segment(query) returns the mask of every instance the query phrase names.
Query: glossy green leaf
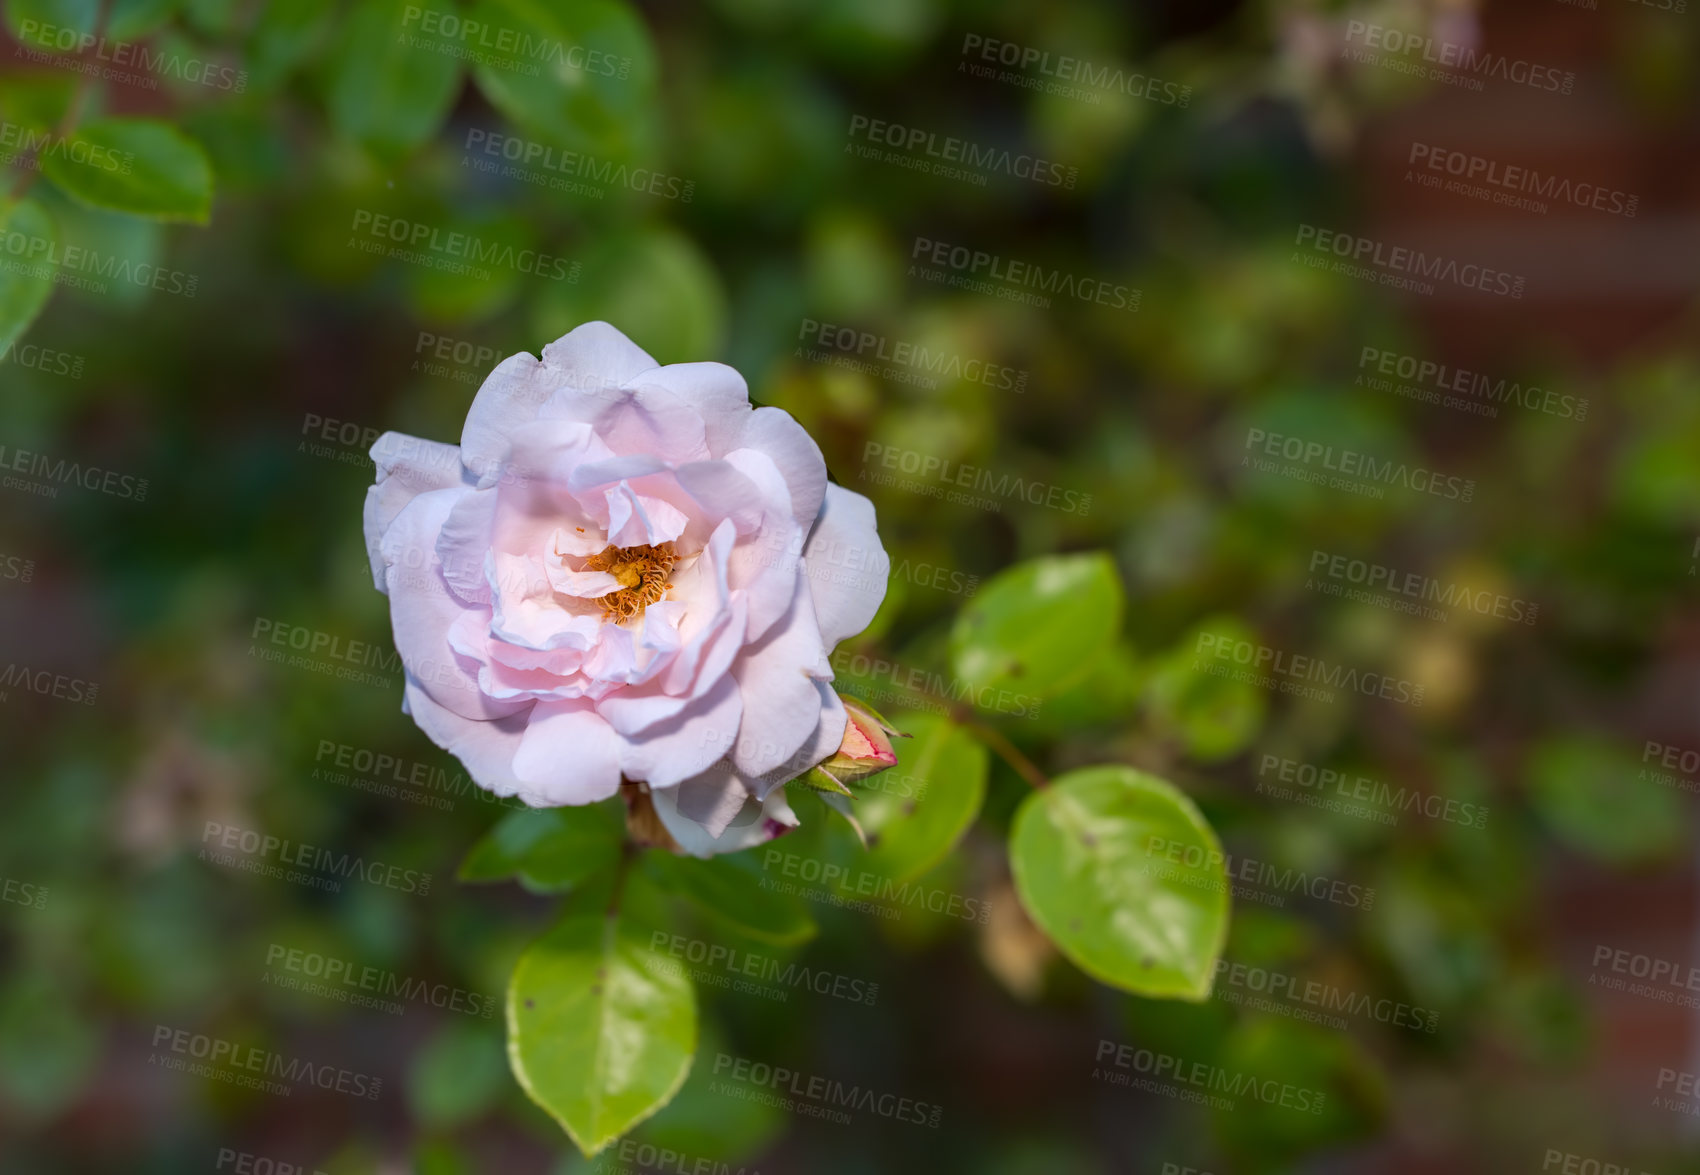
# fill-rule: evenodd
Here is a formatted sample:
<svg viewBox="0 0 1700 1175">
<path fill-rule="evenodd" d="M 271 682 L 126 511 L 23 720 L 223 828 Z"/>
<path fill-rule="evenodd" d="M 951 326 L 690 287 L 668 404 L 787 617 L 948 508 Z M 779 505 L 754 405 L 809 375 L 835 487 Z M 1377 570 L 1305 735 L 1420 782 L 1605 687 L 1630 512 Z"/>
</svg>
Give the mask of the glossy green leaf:
<svg viewBox="0 0 1700 1175">
<path fill-rule="evenodd" d="M 617 798 L 597 804 L 510 812 L 475 845 L 464 860 L 457 875 L 462 881 L 483 882 L 517 879 L 526 889 L 541 893 L 563 892 L 579 886 L 584 880 L 609 869 L 618 858 L 625 837 L 624 810 Z"/>
<path fill-rule="evenodd" d="M 1215 963 L 1226 937 L 1230 900 L 1222 853 L 1213 832 L 1189 798 L 1165 781 L 1125 766 L 1100 766 L 1069 773 L 1024 799 L 1013 824 L 1010 846 L 1013 875 L 1022 906 L 1068 958 L 1100 981 L 1141 995 L 1203 1000 L 1210 994 Z"/>
<path fill-rule="evenodd" d="M 150 119 L 115 118 L 92 121 L 80 127 L 62 150 L 51 151 L 42 158 L 42 172 L 75 200 L 92 207 L 165 221 L 207 222 L 214 190 L 211 164 L 200 145 L 168 123 Z"/>
<path fill-rule="evenodd" d="M 683 857 L 657 852 L 646 855 L 646 867 L 667 887 L 714 917 L 755 938 L 780 944 L 800 943 L 814 936 L 818 928 L 798 899 L 762 888 L 763 872 L 749 860 L 752 854 L 736 854 L 705 859 Z"/>
<path fill-rule="evenodd" d="M 359 0 L 334 39 L 326 93 L 332 124 L 345 136 L 384 154 L 403 154 L 422 144 L 436 132 L 460 88 L 460 43 L 424 33 L 425 23 L 445 17 L 457 20 L 453 6 L 425 3 L 415 5 L 383 0 Z"/>
<path fill-rule="evenodd" d="M 951 654 L 957 678 L 973 689 L 981 702 L 1000 693 L 1046 696 L 1064 688 L 1087 671 L 1095 658 L 1113 645 L 1121 620 L 1123 589 L 1114 561 L 1102 552 L 1078 555 L 1050 556 L 1024 562 L 995 575 L 960 612 L 951 635 Z"/>
<path fill-rule="evenodd" d="M 585 1155 L 592 1156 L 668 1103 L 688 1074 L 698 1038 L 695 990 L 688 976 L 648 945 L 654 928 L 638 891 L 646 884 L 642 873 L 632 872 L 616 913 L 608 910 L 608 888 L 598 885 L 571 898 L 560 922 L 525 951 L 514 971 L 507 1002 L 510 1064 L 526 1093 L 557 1120 Z"/>
<path fill-rule="evenodd" d="M 490 30 L 488 47 L 471 58 L 477 86 L 499 111 L 532 133 L 574 149 L 624 159 L 632 154 L 655 97 L 656 61 L 647 29 L 631 8 L 619 0 L 576 0 L 571 4 L 555 4 L 542 0 L 481 0 L 469 9 L 466 19 Z"/>
<path fill-rule="evenodd" d="M 974 820 L 984 800 L 988 770 L 988 750 L 966 730 L 942 717 L 916 713 L 895 714 L 894 723 L 912 737 L 892 740 L 899 764 L 856 785 L 855 811 L 868 837 L 870 849 L 865 865 L 903 882 L 924 874 L 948 854 Z"/>
<path fill-rule="evenodd" d="M 26 199 L 10 207 L 0 220 L 7 253 L 12 261 L 0 268 L 0 353 L 9 349 L 42 310 L 52 293 L 57 262 L 58 237 L 54 222 L 36 202 Z"/>
</svg>

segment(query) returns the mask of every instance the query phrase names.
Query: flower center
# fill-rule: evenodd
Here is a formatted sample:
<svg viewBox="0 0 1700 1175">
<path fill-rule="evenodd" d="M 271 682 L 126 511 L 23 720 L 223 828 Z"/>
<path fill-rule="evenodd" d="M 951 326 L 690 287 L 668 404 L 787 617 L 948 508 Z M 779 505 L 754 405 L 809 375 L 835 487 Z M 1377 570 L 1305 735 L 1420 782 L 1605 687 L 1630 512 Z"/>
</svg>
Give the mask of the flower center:
<svg viewBox="0 0 1700 1175">
<path fill-rule="evenodd" d="M 611 546 L 586 560 L 586 569 L 607 572 L 622 584 L 618 590 L 597 598 L 597 602 L 609 617 L 619 623 L 642 615 L 645 608 L 664 597 L 676 558 L 672 543 L 621 548 Z"/>
</svg>

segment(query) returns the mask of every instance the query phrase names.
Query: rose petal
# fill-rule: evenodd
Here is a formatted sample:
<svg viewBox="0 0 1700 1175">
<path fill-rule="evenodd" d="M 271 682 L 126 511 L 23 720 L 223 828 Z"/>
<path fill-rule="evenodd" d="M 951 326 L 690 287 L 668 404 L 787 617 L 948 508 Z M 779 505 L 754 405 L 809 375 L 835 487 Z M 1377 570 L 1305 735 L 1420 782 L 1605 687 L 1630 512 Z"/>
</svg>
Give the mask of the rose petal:
<svg viewBox="0 0 1700 1175">
<path fill-rule="evenodd" d="M 829 485 L 820 515 L 804 547 L 804 559 L 811 596 L 825 646 L 829 651 L 841 641 L 864 630 L 872 620 L 885 596 L 891 564 L 878 536 L 873 505 L 866 497 L 837 485 Z"/>
<path fill-rule="evenodd" d="M 617 794 L 620 784 L 620 738 L 595 712 L 588 701 L 538 702 L 512 762 L 515 776 L 549 804 L 590 804 Z"/>
<path fill-rule="evenodd" d="M 657 815 L 679 846 L 690 855 L 705 858 L 724 853 L 740 851 L 771 840 L 801 823 L 787 802 L 783 789 L 772 793 L 764 803 L 748 798 L 720 834 L 712 836 L 702 824 L 678 813 L 675 788 L 652 791 L 652 799 Z"/>
<path fill-rule="evenodd" d="M 831 670 L 824 660 L 818 627 L 808 599 L 800 594 L 785 617 L 762 641 L 746 648 L 731 670 L 744 699 L 744 718 L 731 759 L 741 773 L 756 777 L 776 768 L 793 756 L 819 725 L 821 705 L 816 679 L 831 680 Z"/>
<path fill-rule="evenodd" d="M 471 484 L 461 465 L 459 447 L 421 439 L 392 431 L 384 433 L 371 448 L 370 454 L 376 466 L 376 482 L 368 491 L 363 510 L 363 528 L 375 584 L 380 592 L 387 591 L 380 547 L 383 536 L 403 508 L 422 492 Z"/>
<path fill-rule="evenodd" d="M 652 788 L 670 787 L 705 770 L 724 753 L 738 728 L 743 705 L 737 685 L 730 677 L 724 677 L 677 716 L 635 738 L 622 739 L 621 769 L 628 778 L 648 781 Z"/>
</svg>

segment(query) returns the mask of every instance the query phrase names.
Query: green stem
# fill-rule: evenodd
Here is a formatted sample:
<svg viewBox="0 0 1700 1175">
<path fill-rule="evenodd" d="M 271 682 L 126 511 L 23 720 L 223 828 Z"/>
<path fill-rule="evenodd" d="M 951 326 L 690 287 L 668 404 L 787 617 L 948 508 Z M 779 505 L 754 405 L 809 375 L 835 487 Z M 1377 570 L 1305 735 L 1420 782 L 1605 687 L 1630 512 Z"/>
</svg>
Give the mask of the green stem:
<svg viewBox="0 0 1700 1175">
<path fill-rule="evenodd" d="M 1043 789 L 1050 786 L 1050 779 L 1002 733 L 994 728 L 978 722 L 970 721 L 963 723 L 964 727 L 983 742 L 1001 758 L 1019 775 L 1035 789 Z"/>
</svg>

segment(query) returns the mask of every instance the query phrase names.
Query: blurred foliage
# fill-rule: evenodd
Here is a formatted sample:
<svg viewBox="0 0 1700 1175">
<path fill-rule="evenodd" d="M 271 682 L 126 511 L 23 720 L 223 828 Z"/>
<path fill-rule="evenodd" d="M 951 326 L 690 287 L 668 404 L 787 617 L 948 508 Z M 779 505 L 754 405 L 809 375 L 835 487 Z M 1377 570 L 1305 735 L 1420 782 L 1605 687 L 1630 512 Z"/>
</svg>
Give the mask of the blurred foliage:
<svg viewBox="0 0 1700 1175">
<path fill-rule="evenodd" d="M 1589 951 L 1687 940 L 1655 919 L 1688 899 L 1689 773 L 1648 759 L 1647 742 L 1692 749 L 1700 430 L 1693 307 L 1663 305 L 1590 348 L 1577 322 L 1474 301 L 1454 315 L 1291 260 L 1296 224 L 1352 224 L 1375 198 L 1356 148 L 1436 88 L 1402 73 L 1338 60 L 1346 21 L 1510 35 L 1514 16 L 1461 4 L 1288 0 L 1210 6 L 742 0 L 692 6 L 435 0 L 5 0 L 0 339 L 7 665 L 50 680 L 0 686 L 10 812 L 0 831 L 0 1121 L 8 1173 L 218 1170 L 226 1150 L 329 1172 L 592 1171 L 502 1067 L 501 992 L 573 877 L 537 845 L 577 843 L 574 823 L 515 815 L 480 796 L 399 710 L 399 683 L 350 649 L 390 647 L 385 600 L 371 589 L 358 514 L 382 429 L 451 440 L 493 362 L 605 317 L 664 361 L 722 358 L 817 437 L 835 479 L 874 498 L 895 573 L 882 615 L 835 659 L 841 687 L 915 716 L 916 746 L 950 763 L 957 790 L 869 794 L 873 853 L 811 795 L 784 849 L 971 900 L 985 921 L 916 906 L 891 919 L 813 899 L 808 941 L 676 903 L 681 937 L 854 982 L 862 997 L 698 983 L 698 1061 L 671 1105 L 612 1152 L 816 1172 L 1390 1169 L 1396 1155 L 1443 1169 L 1532 1170 L 1550 1148 L 1665 1171 L 1700 1170 L 1671 1113 L 1650 1107 L 1657 1068 L 1686 1066 L 1681 1018 L 1619 1042 L 1622 1021 L 1667 1010 L 1590 984 Z M 1299 874 L 1348 887 L 1336 900 L 1240 885 L 1214 999 L 1186 1006 L 1112 992 L 1061 960 L 1020 909 L 1002 845 L 1031 790 L 1004 760 L 930 734 L 960 681 L 1009 695 L 977 716 L 1052 776 L 1104 762 L 1173 779 L 1254 878 Z M 1582 73 L 1575 102 L 1626 112 L 1649 134 L 1693 131 L 1700 23 L 1643 5 L 1563 13 L 1590 31 L 1532 49 Z M 1585 417 L 1506 406 L 1489 419 L 1367 387 L 1361 349 L 1439 359 L 1475 339 L 1478 367 L 1589 404 Z M 723 1055 L 782 1065 L 944 1107 L 937 1130 L 871 1117 L 849 1129 L 715 1091 Z M 1408 492 L 1364 498 L 1241 466 L 1251 428 L 1475 479 L 1469 504 Z M 163 1068 L 162 1027 L 381 1077 L 376 1102 L 306 1087 L 282 1097 Z M 991 172 L 983 185 L 857 156 L 857 116 L 1075 166 L 1073 188 Z M 250 830 L 432 876 L 428 892 L 295 884 L 210 860 L 223 829 Z M 1442 621 L 1319 588 L 1318 551 L 1539 605 L 1531 624 L 1457 607 Z M 1246 1094 L 1228 1111 L 1095 1078 L 1104 1044 L 1324 1095 L 1317 1112 Z M 1201 648 L 1260 647 L 1423 685 L 1421 707 L 1345 689 L 1323 702 L 1226 674 Z M 974 75 L 970 38 L 1083 59 L 1173 86 L 1154 99 L 1087 85 L 1085 97 Z M 930 260 L 937 243 L 1139 292 L 1137 311 L 1060 295 L 1037 307 Z M 1426 1028 L 1342 1013 L 1343 1030 L 1235 979 L 1235 964 L 1417 1012 Z M 424 984 L 396 1013 L 310 989 L 288 953 Z M 1075 568 L 1041 617 L 1006 617 L 1008 567 L 1060 554 Z M 960 360 L 944 375 L 825 342 L 822 323 Z M 943 498 L 941 479 L 905 469 L 906 455 L 1048 490 Z M 92 145 L 134 157 L 125 177 L 77 161 Z M 508 261 L 464 273 L 452 234 Z M 978 626 L 1009 656 L 965 657 L 962 633 Z M 628 932 L 622 967 L 672 948 Z M 89 705 L 54 696 L 54 676 L 99 688 Z M 1282 779 L 1287 762 L 1340 773 L 1325 784 Z M 500 31 L 547 48 L 518 69 Z M 1645 192 L 1687 215 L 1655 166 Z M 1103 606 L 1108 551 L 1124 615 Z M 1033 707 L 1021 671 L 1057 688 Z"/>
</svg>

